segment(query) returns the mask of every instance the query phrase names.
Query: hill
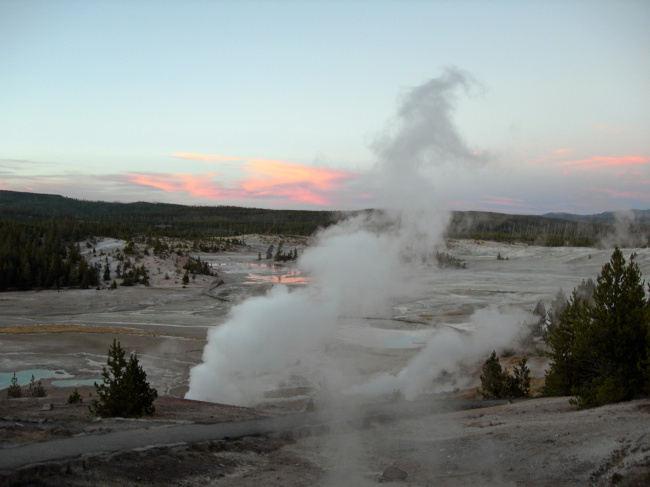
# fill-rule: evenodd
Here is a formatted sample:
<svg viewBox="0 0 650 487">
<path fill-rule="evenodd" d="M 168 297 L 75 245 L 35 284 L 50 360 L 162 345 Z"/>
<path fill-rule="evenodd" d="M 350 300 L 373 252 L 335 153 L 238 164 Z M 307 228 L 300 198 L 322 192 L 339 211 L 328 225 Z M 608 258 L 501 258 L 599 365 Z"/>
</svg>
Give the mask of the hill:
<svg viewBox="0 0 650 487">
<path fill-rule="evenodd" d="M 139 202 L 129 203 L 78 200 L 57 195 L 7 191 L 0 191 L 0 219 L 27 222 L 63 219 L 75 222 L 82 227 L 81 233 L 84 238 L 91 234 L 129 239 L 133 234 L 143 234 L 187 238 L 242 235 L 251 233 L 295 235 L 311 235 L 319 228 L 327 226 L 350 214 L 331 211 L 280 210 L 226 206 L 192 206 L 162 203 Z M 543 215 L 512 215 L 499 213 L 471 211 L 454 211 L 447 232 L 448 238 L 469 238 L 507 242 L 520 242 L 550 246 L 593 246 L 607 241 L 607 245 L 632 246 L 646 246 L 650 232 L 650 210 L 633 210 L 623 213 L 608 212 L 594 215 L 576 215 L 565 213 L 551 213 Z"/>
</svg>

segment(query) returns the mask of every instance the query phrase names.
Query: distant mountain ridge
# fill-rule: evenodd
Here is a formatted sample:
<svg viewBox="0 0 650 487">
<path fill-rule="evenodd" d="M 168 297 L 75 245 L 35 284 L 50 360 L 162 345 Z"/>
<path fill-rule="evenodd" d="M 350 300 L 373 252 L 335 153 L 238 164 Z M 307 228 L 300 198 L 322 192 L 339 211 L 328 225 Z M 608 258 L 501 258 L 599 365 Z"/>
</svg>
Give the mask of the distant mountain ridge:
<svg viewBox="0 0 650 487">
<path fill-rule="evenodd" d="M 195 237 L 204 236 L 239 235 L 248 233 L 312 235 L 317 229 L 333 224 L 346 215 L 376 210 L 341 212 L 321 210 L 291 210 L 250 208 L 231 206 L 191 206 L 175 204 L 140 202 L 128 203 L 79 200 L 58 195 L 0 190 L 0 218 L 21 221 L 45 221 L 62 218 L 93 226 L 100 235 L 119 235 L 125 233 L 157 233 L 162 235 Z M 591 215 L 577 215 L 566 213 L 548 213 L 544 215 L 517 215 L 480 211 L 454 211 L 446 233 L 447 238 L 469 238 L 510 242 L 520 242 L 551 246 L 592 246 L 604 241 L 619 233 L 621 224 L 626 227 L 626 237 L 632 236 L 636 245 L 647 245 L 650 234 L 650 210 L 632 210 L 624 212 L 607 212 Z"/>
<path fill-rule="evenodd" d="M 633 210 L 610 211 L 597 214 L 583 215 L 559 212 L 545 213 L 547 214 L 540 215 L 547 218 L 552 218 L 577 221 L 598 222 L 609 222 L 622 218 L 636 221 L 642 223 L 650 223 L 650 209 L 643 210 L 631 209 Z"/>
</svg>

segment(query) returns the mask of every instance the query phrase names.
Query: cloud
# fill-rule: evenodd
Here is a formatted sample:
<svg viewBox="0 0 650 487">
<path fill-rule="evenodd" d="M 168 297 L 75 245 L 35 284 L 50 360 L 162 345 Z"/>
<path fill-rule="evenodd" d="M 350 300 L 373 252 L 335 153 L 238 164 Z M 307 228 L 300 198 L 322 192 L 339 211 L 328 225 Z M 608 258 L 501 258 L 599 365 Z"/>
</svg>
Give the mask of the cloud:
<svg viewBox="0 0 650 487">
<path fill-rule="evenodd" d="M 627 127 L 615 127 L 607 126 L 603 124 L 598 122 L 593 121 L 589 123 L 593 128 L 599 132 L 610 134 L 614 134 L 631 131 L 631 128 Z"/>
<path fill-rule="evenodd" d="M 130 183 L 152 187 L 168 192 L 186 192 L 193 196 L 213 200 L 269 200 L 311 204 L 319 206 L 333 204 L 337 193 L 347 181 L 358 178 L 359 174 L 322 167 L 314 167 L 280 160 L 248 159 L 227 156 L 176 153 L 172 156 L 187 159 L 215 162 L 246 161 L 240 168 L 243 172 L 237 180 L 228 184 L 225 177 L 220 180 L 214 178 L 223 175 L 219 172 L 200 174 L 171 174 L 129 173 L 123 180 Z"/>
<path fill-rule="evenodd" d="M 246 159 L 238 157 L 219 155 L 209 155 L 194 153 L 189 153 L 177 152 L 173 154 L 172 153 L 172 157 L 192 160 L 197 160 L 209 162 L 212 161 L 217 161 L 221 162 L 230 161 L 245 161 Z"/>
<path fill-rule="evenodd" d="M 587 191 L 595 192 L 605 194 L 609 196 L 614 199 L 641 200 L 639 201 L 650 201 L 650 195 L 649 193 L 629 191 L 622 191 L 614 189 L 602 188 L 586 188 Z"/>
<path fill-rule="evenodd" d="M 155 188 L 170 192 L 184 191 L 195 197 L 211 199 L 218 199 L 221 191 L 217 184 L 211 179 L 220 174 L 219 172 L 209 173 L 196 175 L 188 174 L 146 174 L 130 173 L 123 177 L 122 181 Z"/>
<path fill-rule="evenodd" d="M 555 160 L 563 158 L 568 156 L 571 154 L 575 153 L 575 150 L 570 148 L 560 148 L 552 150 L 550 153 L 543 154 L 535 158 L 532 162 L 537 163 L 542 163 L 551 160 Z M 526 157 L 525 153 L 522 157 Z"/>
<path fill-rule="evenodd" d="M 531 206 L 523 200 L 516 198 L 512 198 L 500 196 L 490 197 L 487 199 L 482 201 L 483 204 L 495 207 L 522 208 L 530 208 Z"/>
<path fill-rule="evenodd" d="M 564 161 L 557 163 L 558 166 L 568 167 L 572 167 L 576 169 L 587 170 L 591 170 L 612 167 L 625 167 L 643 165 L 650 165 L 650 157 L 639 155 L 627 155 L 625 156 L 617 156 L 613 157 L 601 156 L 597 156 L 590 158 L 574 160 Z"/>
</svg>

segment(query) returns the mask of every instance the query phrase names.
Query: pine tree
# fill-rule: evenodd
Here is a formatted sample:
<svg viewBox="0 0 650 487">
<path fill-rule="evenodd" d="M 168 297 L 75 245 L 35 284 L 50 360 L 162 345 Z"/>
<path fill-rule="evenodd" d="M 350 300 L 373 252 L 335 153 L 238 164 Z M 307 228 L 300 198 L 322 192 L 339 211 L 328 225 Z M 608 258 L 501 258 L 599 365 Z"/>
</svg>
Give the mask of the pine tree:
<svg viewBox="0 0 650 487">
<path fill-rule="evenodd" d="M 627 266 L 621 250 L 616 247 L 609 262 L 604 265 L 595 285 L 590 279 L 575 290 L 570 301 L 560 315 L 558 325 L 549 332 L 547 342 L 550 348 L 551 367 L 546 375 L 545 392 L 549 394 L 572 394 L 578 397 L 571 401 L 581 407 L 592 407 L 631 399 L 648 391 L 650 384 L 650 306 L 645 296 L 644 285 L 639 268 L 632 255 Z"/>
<path fill-rule="evenodd" d="M 36 383 L 34 375 L 32 375 L 28 390 L 28 397 L 44 397 L 47 395 L 45 390 L 42 384 L 40 379 Z"/>
<path fill-rule="evenodd" d="M 146 374 L 139 364 L 136 354 L 132 354 L 128 362 L 125 358 L 125 352 L 121 347 L 119 342 L 114 339 L 113 345 L 109 348 L 107 363 L 108 368 L 104 367 L 102 373 L 103 384 L 95 384 L 95 388 L 100 400 L 95 402 L 89 409 L 102 417 L 139 417 L 144 414 L 151 415 L 156 411 L 153 404 L 158 392 L 150 386 L 146 379 Z"/>
<path fill-rule="evenodd" d="M 557 317 L 557 322 L 548 330 L 546 341 L 551 350 L 546 354 L 550 359 L 550 368 L 546 371 L 544 393 L 557 396 L 570 395 L 578 382 L 579 374 L 575 347 L 577 330 L 582 326 L 587 318 L 587 303 L 579 297 L 578 292 L 574 290 L 569 302 L 563 306 L 561 311 Z"/>
<path fill-rule="evenodd" d="M 527 366 L 527 357 L 524 357 L 513 369 L 513 374 L 508 376 L 507 385 L 508 383 L 508 397 L 530 397 L 530 370 Z"/>
<path fill-rule="evenodd" d="M 7 390 L 7 398 L 18 398 L 22 397 L 22 392 L 19 384 L 16 377 L 15 372 L 14 373 L 9 387 Z"/>
<path fill-rule="evenodd" d="M 507 375 L 503 370 L 495 351 L 493 351 L 491 355 L 482 366 L 482 374 L 480 378 L 482 386 L 479 392 L 484 399 L 501 398 L 506 395 L 506 389 Z"/>
<path fill-rule="evenodd" d="M 67 403 L 70 404 L 79 404 L 83 402 L 83 400 L 80 394 L 77 389 L 76 387 L 73 392 L 68 396 Z"/>
<path fill-rule="evenodd" d="M 603 266 L 593 293 L 594 304 L 588 308 L 588 318 L 576 338 L 576 353 L 581 363 L 581 377 L 576 389 L 578 406 L 586 407 L 597 406 L 608 403 L 631 399 L 643 393 L 646 385 L 649 344 L 649 308 L 639 267 L 634 261 L 635 255 L 631 256 L 627 265 L 621 250 L 616 248 L 609 262 Z"/>
<path fill-rule="evenodd" d="M 530 370 L 527 366 L 527 358 L 525 357 L 514 367 L 512 376 L 502 368 L 495 350 L 491 355 L 482 366 L 483 373 L 480 377 L 482 386 L 479 392 L 484 399 L 517 398 L 526 397 L 530 397 Z"/>
</svg>

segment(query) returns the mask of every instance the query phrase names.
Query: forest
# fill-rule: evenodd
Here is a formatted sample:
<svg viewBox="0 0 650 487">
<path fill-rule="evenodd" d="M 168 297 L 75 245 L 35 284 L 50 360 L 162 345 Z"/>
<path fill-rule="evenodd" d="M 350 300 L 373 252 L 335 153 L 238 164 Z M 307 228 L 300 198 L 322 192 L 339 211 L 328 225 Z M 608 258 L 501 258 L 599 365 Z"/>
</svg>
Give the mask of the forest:
<svg viewBox="0 0 650 487">
<path fill-rule="evenodd" d="M 108 237 L 131 241 L 135 238 L 154 242 L 163 237 L 183 239 L 195 242 L 255 233 L 269 235 L 309 235 L 357 212 L 312 211 L 304 210 L 277 210 L 228 206 L 190 206 L 145 202 L 127 203 L 86 201 L 54 195 L 7 191 L 0 191 L 0 291 L 73 287 L 89 288 L 99 284 L 101 269 L 89 265 L 81 255 L 79 242 L 102 237 Z M 512 215 L 483 212 L 453 212 L 446 238 L 465 238 L 555 246 L 594 246 L 620 231 L 615 214 L 584 216 L 559 214 L 540 216 Z M 624 236 L 636 247 L 647 246 L 650 229 L 650 210 L 636 213 L 634 220 L 627 223 Z M 626 241 L 616 241 L 617 246 L 626 246 Z M 362 210 L 368 212 L 381 210 Z"/>
</svg>

